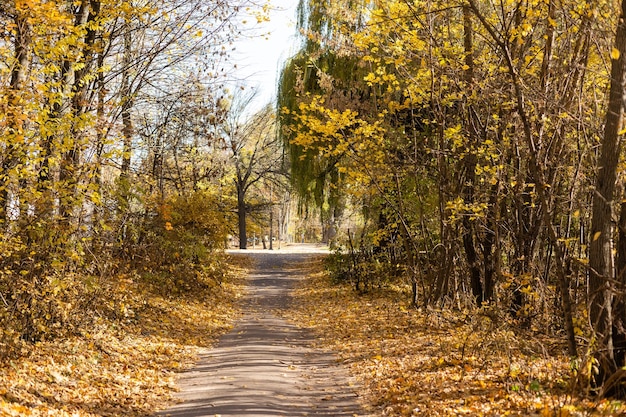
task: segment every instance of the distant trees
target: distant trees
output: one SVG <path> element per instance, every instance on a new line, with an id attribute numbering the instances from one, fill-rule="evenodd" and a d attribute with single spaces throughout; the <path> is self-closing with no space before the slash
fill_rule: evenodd
<path id="1" fill-rule="evenodd" d="M 344 235 L 345 244 L 358 246 L 360 262 L 372 262 L 372 267 L 345 274 L 353 279 L 386 279 L 373 273 L 379 265 L 402 265 L 403 275 L 412 286 L 414 303 L 424 305 L 497 305 L 521 326 L 562 331 L 570 356 L 580 355 L 579 344 L 594 338 L 604 369 L 599 385 L 623 380 L 619 368 L 624 365 L 621 338 L 621 274 L 616 271 L 619 260 L 619 236 L 616 185 L 622 182 L 617 165 L 620 158 L 622 76 L 618 71 L 623 53 L 619 40 L 614 47 L 604 34 L 622 30 L 608 3 L 509 2 L 496 4 L 471 0 L 461 4 L 430 0 L 419 3 L 402 1 L 376 2 L 372 7 L 350 2 L 339 7 L 314 0 L 302 2 L 303 51 L 284 66 L 280 101 L 281 133 L 289 145 L 295 184 L 306 200 L 320 192 L 319 180 L 334 175 L 332 193 L 362 214 L 357 235 Z M 602 100 L 610 89 L 611 100 Z"/>
<path id="2" fill-rule="evenodd" d="M 248 214 L 270 210 L 273 203 L 267 194 L 262 192 L 264 187 L 270 187 L 273 183 L 277 192 L 281 188 L 282 180 L 287 174 L 285 164 L 285 157 L 277 131 L 275 114 L 271 106 L 267 106 L 253 115 L 247 115 L 246 111 L 253 96 L 241 96 L 229 105 L 228 115 L 223 125 L 224 141 L 232 171 L 231 175 L 236 197 L 236 209 L 238 226 L 239 248 L 246 249 L 248 240 L 247 223 Z M 253 194 L 256 202 L 252 202 L 251 189 L 257 191 Z"/>

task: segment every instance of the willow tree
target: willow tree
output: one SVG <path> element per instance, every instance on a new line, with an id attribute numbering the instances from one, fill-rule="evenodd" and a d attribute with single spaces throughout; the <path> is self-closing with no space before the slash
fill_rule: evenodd
<path id="1" fill-rule="evenodd" d="M 333 2 L 321 0 L 301 0 L 298 9 L 298 28 L 305 34 L 300 51 L 287 62 L 281 73 L 278 91 L 278 112 L 282 128 L 279 133 L 288 150 L 291 163 L 292 182 L 301 199 L 304 204 L 314 204 L 321 209 L 325 240 L 334 233 L 335 224 L 339 222 L 344 206 L 341 188 L 342 176 L 337 167 L 340 156 L 329 158 L 322 157 L 316 149 L 306 149 L 291 142 L 297 132 L 289 129 L 300 103 L 309 102 L 314 95 L 324 96 L 328 107 L 336 109 L 356 108 L 368 105 L 369 92 L 363 88 L 362 79 L 365 74 L 357 56 L 352 53 L 352 48 L 348 34 L 362 24 L 362 1 L 347 1 Z"/>

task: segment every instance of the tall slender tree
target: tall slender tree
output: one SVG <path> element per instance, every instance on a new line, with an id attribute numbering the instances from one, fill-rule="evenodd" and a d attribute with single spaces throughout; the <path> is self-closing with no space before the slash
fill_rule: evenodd
<path id="1" fill-rule="evenodd" d="M 593 202 L 589 262 L 590 269 L 589 282 L 589 314 L 596 337 L 596 357 L 599 366 L 595 381 L 602 394 L 625 396 L 626 392 L 623 384 L 626 377 L 623 368 L 626 364 L 626 311 L 623 296 L 626 289 L 626 278 L 621 270 L 617 274 L 615 252 L 615 236 L 614 223 L 617 218 L 615 196 L 617 176 L 617 169 L 622 147 L 624 105 L 626 98 L 626 1 L 622 1 L 611 58 L 610 88 L 604 133 L 601 145 Z M 618 236 L 624 236 L 621 231 Z"/>

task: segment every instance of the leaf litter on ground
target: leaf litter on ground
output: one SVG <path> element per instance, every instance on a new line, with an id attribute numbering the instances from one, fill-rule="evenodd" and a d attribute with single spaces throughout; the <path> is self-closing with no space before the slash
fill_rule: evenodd
<path id="1" fill-rule="evenodd" d="M 21 357 L 10 361 L 0 369 L 0 416 L 145 416 L 165 407 L 172 402 L 177 374 L 193 365 L 200 349 L 208 347 L 222 334 L 229 330 L 238 314 L 236 300 L 242 296 L 246 266 L 238 259 L 231 276 L 190 297 L 179 296 L 174 298 L 165 297 L 150 291 L 139 279 L 128 286 L 129 279 L 125 278 L 124 291 L 130 291 L 132 313 L 129 320 L 118 322 L 101 318 L 93 328 L 82 330 L 81 334 L 74 337 L 31 344 Z"/>
<path id="2" fill-rule="evenodd" d="M 361 393 L 371 411 L 381 416 L 534 416 L 549 417 L 626 415 L 624 403 L 608 400 L 594 401 L 582 392 L 576 377 L 576 365 L 566 354 L 562 338 L 536 332 L 520 330 L 501 322 L 493 307 L 485 307 L 472 312 L 445 310 L 420 310 L 409 306 L 406 288 L 391 286 L 364 294 L 355 292 L 352 286 L 333 283 L 319 262 L 308 265 L 308 277 L 294 293 L 294 309 L 289 311 L 289 317 L 300 326 L 310 328 L 316 332 L 323 347 L 336 351 L 365 391 Z"/>

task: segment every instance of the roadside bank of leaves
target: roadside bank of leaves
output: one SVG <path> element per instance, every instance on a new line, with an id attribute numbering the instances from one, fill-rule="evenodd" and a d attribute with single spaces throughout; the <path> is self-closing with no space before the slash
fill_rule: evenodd
<path id="1" fill-rule="evenodd" d="M 322 345 L 339 353 L 341 359 L 360 382 L 365 400 L 381 416 L 537 416 L 548 417 L 625 415 L 626 408 L 622 403 L 611 401 L 594 402 L 585 397 L 575 379 L 575 368 L 582 366 L 572 362 L 565 354 L 562 339 L 528 332 L 522 333 L 499 321 L 497 310 L 488 307 L 472 312 L 420 311 L 408 306 L 406 294 L 401 288 L 390 287 L 367 294 L 358 294 L 350 287 L 332 283 L 320 266 L 311 266 L 309 277 L 295 293 L 294 309 L 288 313 L 298 325 L 314 329 Z"/>
<path id="2" fill-rule="evenodd" d="M 219 274 L 219 279 L 215 279 L 215 270 L 205 276 L 196 276 L 194 280 L 206 283 L 191 293 L 168 295 L 163 291 L 154 291 L 154 277 L 130 273 L 111 278 L 108 296 L 96 301 L 105 304 L 107 299 L 115 301 L 103 310 L 115 311 L 115 315 L 99 314 L 90 327 L 81 329 L 76 336 L 23 344 L 21 355 L 7 361 L 0 368 L 0 416 L 137 416 L 148 415 L 165 406 L 172 400 L 176 373 L 191 366 L 200 349 L 211 345 L 219 335 L 227 331 L 238 314 L 235 303 L 243 290 L 244 265 L 228 265 L 229 273 Z"/>

